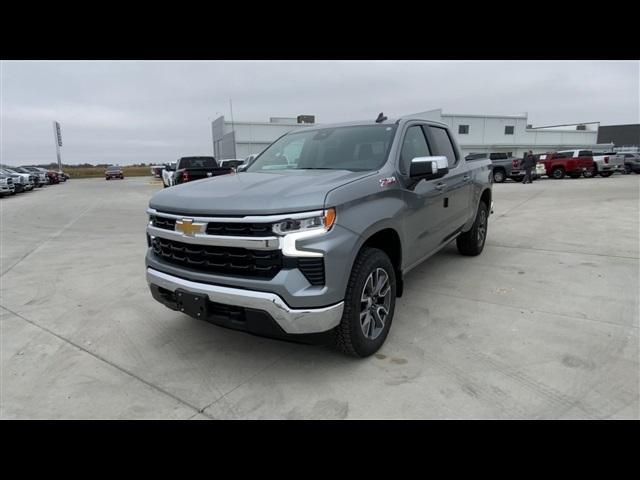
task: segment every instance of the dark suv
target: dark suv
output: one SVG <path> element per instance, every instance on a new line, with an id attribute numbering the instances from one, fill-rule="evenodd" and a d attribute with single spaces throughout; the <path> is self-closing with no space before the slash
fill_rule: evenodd
<path id="1" fill-rule="evenodd" d="M 640 153 L 624 153 L 624 167 L 627 173 L 633 172 L 640 175 Z"/>
<path id="2" fill-rule="evenodd" d="M 106 168 L 105 176 L 106 180 L 109 180 L 115 178 L 124 179 L 124 176 L 122 168 L 118 166 L 110 166 Z"/>

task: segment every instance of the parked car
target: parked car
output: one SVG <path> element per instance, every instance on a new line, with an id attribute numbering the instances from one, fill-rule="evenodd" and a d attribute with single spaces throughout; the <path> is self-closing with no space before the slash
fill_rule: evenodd
<path id="1" fill-rule="evenodd" d="M 462 255 L 479 255 L 484 247 L 492 201 L 491 162 L 487 160 L 465 161 L 448 126 L 442 123 L 408 117 L 392 121 L 381 116 L 375 121 L 316 126 L 290 132 L 273 142 L 244 172 L 212 178 L 157 192 L 149 202 L 147 233 L 146 276 L 153 297 L 168 308 L 227 327 L 257 334 L 308 342 L 331 341 L 349 355 L 365 357 L 376 352 L 385 341 L 393 320 L 396 298 L 402 295 L 405 274 L 454 240 Z"/>
<path id="2" fill-rule="evenodd" d="M 538 161 L 544 165 L 545 169 L 545 174 L 550 178 L 557 179 L 561 179 L 568 175 L 572 178 L 578 178 L 586 171 L 594 169 L 594 164 L 591 151 L 583 150 L 568 150 L 566 151 L 551 152 L 546 154 L 541 154 Z"/>
<path id="3" fill-rule="evenodd" d="M 56 184 L 60 183 L 60 179 L 58 173 L 52 170 L 45 170 L 51 184 Z"/>
<path id="4" fill-rule="evenodd" d="M 234 171 L 237 171 L 237 168 L 244 163 L 244 160 L 240 159 L 225 159 L 219 161 L 219 166 L 223 168 L 230 168 Z"/>
<path id="5" fill-rule="evenodd" d="M 66 182 L 70 177 L 69 175 L 65 173 L 61 170 L 58 170 L 54 172 L 57 174 L 60 181 L 61 182 Z"/>
<path id="6" fill-rule="evenodd" d="M 171 162 L 165 166 L 165 168 L 161 170 L 161 173 L 164 189 L 173 185 L 173 179 L 175 174 L 177 162 Z"/>
<path id="7" fill-rule="evenodd" d="M 40 186 L 40 178 L 39 174 L 25 169 L 21 167 L 12 167 L 11 170 L 17 173 L 22 174 L 28 175 L 29 181 L 33 184 L 33 188 L 36 188 Z"/>
<path id="8" fill-rule="evenodd" d="M 598 174 L 602 177 L 608 177 L 617 172 L 624 172 L 624 156 L 621 154 L 617 154 L 614 152 L 592 152 L 592 155 L 594 163 L 594 169 L 585 171 L 583 174 L 587 179 Z"/>
<path id="9" fill-rule="evenodd" d="M 464 158 L 468 161 L 472 161 L 485 158 L 491 159 L 493 180 L 494 183 L 503 183 L 508 177 L 520 183 L 524 178 L 524 169 L 522 166 L 522 159 L 516 158 L 506 153 L 495 152 L 495 153 L 471 153 Z"/>
<path id="10" fill-rule="evenodd" d="M 201 156 L 199 157 L 182 157 L 177 161 L 176 170 L 173 176 L 173 184 L 175 185 L 209 177 L 223 175 L 233 173 L 233 169 L 226 167 L 220 167 L 213 156 Z"/>
<path id="11" fill-rule="evenodd" d="M 15 194 L 15 187 L 13 183 L 13 179 L 11 176 L 0 174 L 0 196 L 11 195 Z"/>
<path id="12" fill-rule="evenodd" d="M 29 174 L 20 173 L 13 170 L 9 168 L 0 169 L 0 173 L 11 176 L 16 189 L 16 193 L 20 193 L 24 191 L 31 191 L 34 187 L 34 183 L 33 176 Z"/>
<path id="13" fill-rule="evenodd" d="M 114 179 L 115 178 L 124 179 L 124 175 L 123 170 L 120 166 L 108 166 L 105 171 L 105 176 L 106 180 Z"/>
<path id="14" fill-rule="evenodd" d="M 640 154 L 636 153 L 624 153 L 624 162 L 625 172 L 629 173 L 633 172 L 640 175 Z"/>
<path id="15" fill-rule="evenodd" d="M 35 184 L 35 187 L 39 188 L 43 186 L 47 183 L 47 176 L 43 173 L 39 171 L 34 170 L 30 167 L 16 167 L 14 170 L 19 173 L 25 173 L 33 175 Z"/>
<path id="16" fill-rule="evenodd" d="M 55 171 L 40 167 L 32 166 L 28 167 L 24 167 L 43 173 L 44 173 L 47 179 L 47 183 L 50 184 L 59 183 L 59 180 L 58 175 Z"/>

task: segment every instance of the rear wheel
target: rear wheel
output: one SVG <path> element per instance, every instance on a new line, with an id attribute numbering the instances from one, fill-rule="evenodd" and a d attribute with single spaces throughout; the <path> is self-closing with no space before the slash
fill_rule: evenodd
<path id="1" fill-rule="evenodd" d="M 473 256 L 479 255 L 483 250 L 486 239 L 488 224 L 489 211 L 487 205 L 481 201 L 479 205 L 474 223 L 470 230 L 458 236 L 456 240 L 457 247 L 459 252 L 464 255 Z"/>
<path id="2" fill-rule="evenodd" d="M 595 176 L 595 169 L 587 169 L 582 174 L 584 178 L 591 178 Z"/>
<path id="3" fill-rule="evenodd" d="M 599 175 L 604 178 L 610 177 L 613 173 L 614 172 L 608 171 L 606 172 L 600 172 Z"/>
<path id="4" fill-rule="evenodd" d="M 565 170 L 561 167 L 554 167 L 551 173 L 551 177 L 554 179 L 563 179 L 565 175 Z"/>
<path id="5" fill-rule="evenodd" d="M 501 169 L 498 169 L 493 171 L 493 179 L 494 183 L 502 183 L 505 181 L 506 177 L 505 171 Z"/>
<path id="6" fill-rule="evenodd" d="M 344 303 L 344 308 L 341 322 L 336 328 L 335 344 L 340 350 L 349 355 L 357 357 L 367 357 L 376 352 L 383 344 L 388 334 L 394 314 L 396 293 L 396 281 L 394 268 L 388 256 L 381 250 L 374 248 L 364 248 L 359 254 L 354 264 L 347 287 Z"/>

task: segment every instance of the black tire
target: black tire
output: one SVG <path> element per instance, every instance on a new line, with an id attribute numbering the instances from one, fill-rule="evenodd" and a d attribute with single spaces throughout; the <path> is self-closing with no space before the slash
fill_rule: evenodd
<path id="1" fill-rule="evenodd" d="M 501 169 L 497 169 L 493 170 L 493 179 L 494 183 L 502 183 L 507 179 L 506 174 L 504 170 L 500 168 Z"/>
<path id="2" fill-rule="evenodd" d="M 516 177 L 510 177 L 516 182 L 521 182 L 523 181 L 525 177 L 523 176 L 518 176 Z"/>
<path id="3" fill-rule="evenodd" d="M 563 168 L 561 167 L 554 167 L 552 170 L 551 174 L 551 178 L 556 179 L 563 179 L 565 176 L 565 172 Z"/>
<path id="4" fill-rule="evenodd" d="M 608 171 L 606 172 L 600 172 L 599 175 L 604 178 L 610 177 L 613 173 L 614 172 Z"/>
<path id="5" fill-rule="evenodd" d="M 584 171 L 582 174 L 584 178 L 593 178 L 596 174 L 596 170 L 595 168 L 593 169 L 589 169 Z"/>
<path id="6" fill-rule="evenodd" d="M 462 234 L 457 237 L 456 242 L 458 250 L 461 254 L 469 256 L 475 256 L 480 254 L 483 250 L 486 238 L 488 227 L 489 210 L 487 205 L 482 200 L 479 204 L 474 223 L 472 227 L 469 231 Z"/>
<path id="7" fill-rule="evenodd" d="M 630 165 L 625 165 L 625 170 L 626 174 L 630 174 L 632 173 L 632 169 Z"/>
<path id="8" fill-rule="evenodd" d="M 396 281 L 394 268 L 388 256 L 382 250 L 365 247 L 358 255 L 354 263 L 347 286 L 341 323 L 335 328 L 335 345 L 344 353 L 352 356 L 363 358 L 374 354 L 383 344 L 388 334 L 393 319 L 396 295 Z M 384 319 L 383 326 L 377 331 L 374 339 L 366 336 L 363 330 L 365 328 L 361 322 L 361 313 L 369 313 L 369 324 L 378 325 L 370 311 L 366 312 L 367 308 L 373 309 L 376 304 L 365 304 L 362 299 L 366 292 L 365 287 L 370 277 L 381 269 L 385 271 L 389 288 L 389 296 L 388 313 Z"/>

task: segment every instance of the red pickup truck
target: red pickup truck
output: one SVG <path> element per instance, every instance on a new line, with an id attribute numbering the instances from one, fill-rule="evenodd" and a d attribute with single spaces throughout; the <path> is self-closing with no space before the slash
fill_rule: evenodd
<path id="1" fill-rule="evenodd" d="M 540 155 L 538 161 L 544 165 L 547 177 L 555 179 L 561 179 L 568 175 L 572 178 L 578 178 L 586 171 L 591 171 L 594 167 L 594 163 L 592 155 L 590 151 L 582 150 L 573 150 L 569 151 L 553 152 Z"/>

